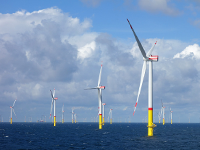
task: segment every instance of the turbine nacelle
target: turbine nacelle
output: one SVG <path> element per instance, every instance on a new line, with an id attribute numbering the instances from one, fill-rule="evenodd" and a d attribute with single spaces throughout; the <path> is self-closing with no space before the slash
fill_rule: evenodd
<path id="1" fill-rule="evenodd" d="M 105 89 L 105 86 L 100 86 L 99 89 Z"/>
<path id="2" fill-rule="evenodd" d="M 157 62 L 158 61 L 158 57 L 160 56 L 157 55 L 151 55 L 148 59 L 148 61 L 152 61 Z"/>

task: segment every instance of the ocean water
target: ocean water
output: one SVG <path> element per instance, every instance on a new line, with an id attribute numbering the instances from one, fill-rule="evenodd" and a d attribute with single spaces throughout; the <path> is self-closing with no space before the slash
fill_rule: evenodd
<path id="1" fill-rule="evenodd" d="M 53 123 L 19 123 L 13 122 L 12 126 L 8 123 L 0 122 L 0 150 L 25 149 L 64 149 L 69 150 L 78 149 L 99 150 L 97 149 L 116 150 L 126 150 L 137 149 L 148 150 L 146 149 L 160 150 L 167 149 L 165 150 L 182 149 L 200 149 L 200 124 L 195 124 L 191 123 L 185 124 L 181 123 L 167 124 L 163 125 L 158 123 L 157 126 L 154 130 L 154 137 L 147 137 L 147 123 L 115 123 L 111 124 L 107 123 L 104 125 L 102 130 L 98 130 L 98 123 L 78 123 L 74 124 L 70 123 L 57 123 L 56 127 L 53 126 Z"/>

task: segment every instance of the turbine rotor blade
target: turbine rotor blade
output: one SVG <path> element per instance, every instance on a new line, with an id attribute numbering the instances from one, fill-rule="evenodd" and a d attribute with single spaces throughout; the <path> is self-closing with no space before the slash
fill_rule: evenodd
<path id="1" fill-rule="evenodd" d="M 128 19 L 127 20 L 132 30 L 138 45 L 141 52 L 144 58 L 147 58 L 146 53 L 143 48 L 135 32 L 134 33 L 134 29 L 133 29 L 131 24 L 130 23 Z"/>
<path id="2" fill-rule="evenodd" d="M 16 115 L 13 107 L 12 111 L 13 109 L 13 113 L 15 114 L 16 117 Z"/>
<path id="3" fill-rule="evenodd" d="M 101 65 L 99 77 L 98 82 L 98 86 L 100 86 L 101 78 L 102 66 L 103 65 Z"/>
<path id="4" fill-rule="evenodd" d="M 157 43 L 157 40 L 154 45 L 152 47 L 147 53 L 147 57 L 151 57 L 150 56 L 154 48 Z"/>
<path id="5" fill-rule="evenodd" d="M 53 97 L 55 97 L 55 87 L 54 90 Z"/>
<path id="6" fill-rule="evenodd" d="M 14 107 L 16 100 L 15 100 L 12 107 Z"/>
<path id="7" fill-rule="evenodd" d="M 54 98 L 54 97 L 51 90 L 50 90 L 52 98 Z"/>
<path id="8" fill-rule="evenodd" d="M 95 88 L 88 88 L 83 90 L 85 90 L 98 89 L 100 88 L 96 87 L 93 87 Z"/>
<path id="9" fill-rule="evenodd" d="M 136 110 L 136 107 L 138 103 L 139 98 L 141 90 L 141 89 L 143 82 L 146 69 L 146 63 L 148 62 L 144 61 L 141 75 L 140 86 L 139 87 L 137 99 L 135 106 L 133 116 Z"/>
<path id="10" fill-rule="evenodd" d="M 53 103 L 54 97 L 51 90 L 50 90 L 52 98 L 51 106 L 50 113 L 50 117 L 48 118 L 51 118 L 52 109 L 53 107 Z"/>

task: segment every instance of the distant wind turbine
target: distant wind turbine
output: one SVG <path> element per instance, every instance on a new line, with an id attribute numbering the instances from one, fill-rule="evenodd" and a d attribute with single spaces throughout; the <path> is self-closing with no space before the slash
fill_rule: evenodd
<path id="1" fill-rule="evenodd" d="M 172 114 L 173 110 L 172 112 L 170 107 L 171 119 L 171 125 L 172 123 Z"/>
<path id="2" fill-rule="evenodd" d="M 72 108 L 72 123 L 74 123 L 74 108 Z"/>
<path id="3" fill-rule="evenodd" d="M 109 115 L 110 119 L 110 124 L 112 124 L 112 110 L 114 109 L 110 109 Z"/>
<path id="4" fill-rule="evenodd" d="M 58 100 L 57 96 L 56 98 L 55 95 L 55 89 L 54 87 L 54 90 L 53 94 L 51 90 L 50 90 L 52 98 L 51 108 L 50 112 L 50 116 L 51 118 L 52 109 L 54 105 L 54 126 L 56 126 L 56 100 Z"/>
<path id="5" fill-rule="evenodd" d="M 75 123 L 77 123 L 76 117 L 78 116 L 75 114 L 74 115 Z"/>
<path id="6" fill-rule="evenodd" d="M 102 91 L 100 90 L 105 89 L 105 86 L 101 86 L 100 84 L 101 80 L 102 66 L 101 64 L 100 72 L 99 76 L 98 83 L 97 87 L 85 89 L 85 90 L 98 89 L 98 95 L 99 109 L 99 129 L 102 129 Z"/>
<path id="7" fill-rule="evenodd" d="M 105 114 L 104 106 L 107 104 L 105 103 L 101 104 L 103 105 L 103 122 L 102 122 L 104 126 L 105 121 L 104 116 L 105 118 L 104 114 Z"/>
<path id="8" fill-rule="evenodd" d="M 64 105 L 63 103 L 62 110 L 62 123 L 64 123 Z"/>
<path id="9" fill-rule="evenodd" d="M 163 118 L 163 126 L 165 123 L 165 106 L 164 108 L 163 104 L 161 99 L 162 106 L 162 110 Z"/>
<path id="10" fill-rule="evenodd" d="M 16 100 L 15 100 L 13 104 L 13 106 L 10 106 L 11 110 L 11 111 L 10 124 L 12 124 L 12 111 L 15 115 L 16 116 L 14 109 L 14 107 Z"/>
<path id="11" fill-rule="evenodd" d="M 149 77 L 148 94 L 148 136 L 153 136 L 153 128 L 157 126 L 154 124 L 153 123 L 153 63 L 151 62 L 156 62 L 158 61 L 158 57 L 156 54 L 155 56 L 151 55 L 152 51 L 156 44 L 156 42 L 148 52 L 146 55 L 146 53 L 143 48 L 143 47 L 140 42 L 130 23 L 128 19 L 127 20 L 132 30 L 136 40 L 139 48 L 143 56 L 143 62 L 144 60 L 142 71 L 140 83 L 137 99 L 135 106 L 133 115 L 134 115 L 138 102 L 141 89 L 144 78 L 145 73 L 146 69 L 147 62 L 149 62 Z"/>

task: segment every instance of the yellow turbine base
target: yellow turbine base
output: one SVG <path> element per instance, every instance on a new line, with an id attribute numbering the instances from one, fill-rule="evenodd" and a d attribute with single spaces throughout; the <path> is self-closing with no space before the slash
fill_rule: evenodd
<path id="1" fill-rule="evenodd" d="M 62 123 L 64 123 L 64 119 L 62 119 Z"/>
<path id="2" fill-rule="evenodd" d="M 75 122 L 76 124 L 76 119 Z"/>
<path id="3" fill-rule="evenodd" d="M 153 123 L 153 111 L 154 110 L 150 109 L 148 111 L 148 127 L 147 125 L 148 129 L 148 136 L 153 136 L 153 128 L 157 126 L 154 124 Z"/>
<path id="4" fill-rule="evenodd" d="M 12 119 L 11 117 L 10 124 L 12 124 Z"/>
<path id="5" fill-rule="evenodd" d="M 112 119 L 110 119 L 110 124 L 112 124 Z"/>
<path id="6" fill-rule="evenodd" d="M 99 118 L 99 129 L 102 129 L 102 115 L 100 113 Z"/>
<path id="7" fill-rule="evenodd" d="M 105 121 L 104 122 L 104 118 L 103 116 L 103 121 L 102 125 L 104 125 Z"/>
<path id="8" fill-rule="evenodd" d="M 56 126 L 56 116 L 54 116 L 54 126 Z"/>
<path id="9" fill-rule="evenodd" d="M 74 120 L 72 118 L 72 123 L 74 123 Z"/>
<path id="10" fill-rule="evenodd" d="M 171 120 L 171 125 L 172 123 L 172 118 Z"/>
<path id="11" fill-rule="evenodd" d="M 163 126 L 165 123 L 165 119 L 163 119 Z"/>
<path id="12" fill-rule="evenodd" d="M 160 124 L 160 119 L 159 122 Z"/>

